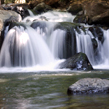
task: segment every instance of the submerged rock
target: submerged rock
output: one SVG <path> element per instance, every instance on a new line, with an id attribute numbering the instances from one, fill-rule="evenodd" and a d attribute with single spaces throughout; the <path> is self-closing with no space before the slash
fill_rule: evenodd
<path id="1" fill-rule="evenodd" d="M 66 61 L 60 64 L 60 68 L 63 69 L 64 68 L 68 68 L 72 70 L 93 70 L 93 68 L 88 59 L 86 55 L 85 54 L 80 52 L 81 53 L 78 53 L 72 57 L 67 59 Z"/>
<path id="2" fill-rule="evenodd" d="M 80 94 L 78 95 L 85 94 L 96 94 L 105 93 L 109 93 L 109 80 L 97 78 L 83 78 L 85 79 L 80 79 L 80 80 L 73 84 L 69 87 L 67 92 L 69 96 L 70 95 L 77 95 Z"/>

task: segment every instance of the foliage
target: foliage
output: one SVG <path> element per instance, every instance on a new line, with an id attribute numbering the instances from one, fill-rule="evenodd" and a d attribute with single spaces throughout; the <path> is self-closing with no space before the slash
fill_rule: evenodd
<path id="1" fill-rule="evenodd" d="M 14 3 L 16 1 L 14 0 L 4 0 L 4 2 L 5 4 L 10 3 Z"/>

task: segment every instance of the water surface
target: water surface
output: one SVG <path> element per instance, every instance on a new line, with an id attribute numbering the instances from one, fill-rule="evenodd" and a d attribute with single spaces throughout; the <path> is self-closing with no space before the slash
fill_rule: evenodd
<path id="1" fill-rule="evenodd" d="M 73 96 L 68 96 L 67 94 L 67 90 L 69 86 L 78 80 L 82 78 L 90 77 L 92 78 L 96 77 L 109 79 L 109 75 L 108 71 L 100 71 L 76 72 L 63 72 L 65 71 L 57 72 L 46 72 L 42 71 L 44 72 L 29 73 L 31 72 L 27 73 L 2 73 L 0 75 L 0 108 L 3 109 L 109 109 L 109 96 L 108 94 L 94 95 L 85 95 L 79 96 L 81 95 Z"/>

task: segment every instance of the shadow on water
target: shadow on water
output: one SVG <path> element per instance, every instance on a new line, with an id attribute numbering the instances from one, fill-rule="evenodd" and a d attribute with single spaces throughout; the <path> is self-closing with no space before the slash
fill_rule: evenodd
<path id="1" fill-rule="evenodd" d="M 109 96 L 108 94 L 98 95 L 89 95 L 79 96 L 81 95 L 73 96 L 68 96 L 67 93 L 67 88 L 73 83 L 82 78 L 90 77 L 93 78 L 97 77 L 98 78 L 104 78 L 108 79 L 109 77 L 109 72 L 107 71 L 90 71 L 86 72 L 51 72 L 23 73 L 12 73 L 8 74 L 4 73 L 5 74 L 0 74 L 0 108 L 3 109 L 109 109 Z"/>

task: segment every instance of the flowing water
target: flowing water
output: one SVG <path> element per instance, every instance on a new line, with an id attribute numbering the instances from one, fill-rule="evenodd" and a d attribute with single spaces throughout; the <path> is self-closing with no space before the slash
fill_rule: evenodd
<path id="1" fill-rule="evenodd" d="M 10 73 L 5 73 L 0 74 L 0 108 L 3 109 L 93 109 L 109 109 L 109 96 L 108 94 L 94 95 L 86 95 L 68 96 L 67 94 L 67 90 L 70 85 L 78 80 L 82 78 L 90 77 L 93 78 L 97 77 L 109 79 L 109 75 L 108 71 L 101 71 L 77 72 L 68 72 L 62 71 L 64 72 L 43 72 L 31 73 L 15 73 L 15 72 L 8 74 Z"/>
<path id="2" fill-rule="evenodd" d="M 93 109 L 109 109 L 109 94 L 101 95 L 95 95 L 73 96 L 67 96 L 67 88 L 72 84 L 81 78 L 92 77 L 92 78 L 96 77 L 109 79 L 109 75 L 108 71 L 103 71 L 98 70 L 85 72 L 83 71 L 72 71 L 68 69 L 59 69 L 58 65 L 62 62 L 67 58 L 75 54 L 75 53 L 82 52 L 86 54 L 89 60 L 95 69 L 109 69 L 109 54 L 108 56 L 109 48 L 108 39 L 109 30 L 103 30 L 104 42 L 102 42 L 96 37 L 87 29 L 90 27 L 85 25 L 85 31 L 79 28 L 79 32 L 75 29 L 70 29 L 66 25 L 66 29 L 59 28 L 60 23 L 65 22 L 64 25 L 69 22 L 73 22 L 74 16 L 68 13 L 64 12 L 49 12 L 39 15 L 35 16 L 29 11 L 31 16 L 24 18 L 20 23 L 9 30 L 10 25 L 6 27 L 4 37 L 5 39 L 3 43 L 0 55 L 0 108 L 3 109 Z M 92 41 L 94 37 L 98 45 L 95 52 Z M 67 37 L 67 35 L 72 37 Z M 69 42 L 66 42 L 67 39 Z M 68 43 L 71 45 L 66 44 Z"/>
<path id="3" fill-rule="evenodd" d="M 28 68 L 32 68 L 37 70 L 35 71 L 41 71 L 57 69 L 59 64 L 60 63 L 64 61 L 65 59 L 70 57 L 79 52 L 82 52 L 86 54 L 93 67 L 96 69 L 109 69 L 109 58 L 108 54 L 109 50 L 108 38 L 109 30 L 98 29 L 103 32 L 100 34 L 103 34 L 103 38 L 100 39 L 97 35 L 95 36 L 89 31 L 89 27 L 86 25 L 84 25 L 84 30 L 78 27 L 77 26 L 78 30 L 73 28 L 69 28 L 68 26 L 68 22 L 72 23 L 75 16 L 73 16 L 69 13 L 65 12 L 55 12 L 57 11 L 44 13 L 36 16 L 32 14 L 30 10 L 29 11 L 29 12 L 31 16 L 29 16 L 22 20 L 21 23 L 17 24 L 17 25 L 10 29 L 9 25 L 6 27 L 4 37 L 5 39 L 1 50 L 0 57 L 0 62 L 1 70 L 5 72 L 7 68 L 11 70 L 12 68 L 15 69 L 18 67 L 22 69 Z M 95 51 L 94 49 L 92 39 L 95 39 L 98 45 Z M 64 26 L 66 27 L 62 27 L 62 25 Z"/>

